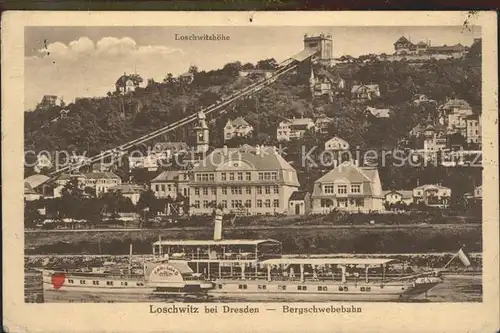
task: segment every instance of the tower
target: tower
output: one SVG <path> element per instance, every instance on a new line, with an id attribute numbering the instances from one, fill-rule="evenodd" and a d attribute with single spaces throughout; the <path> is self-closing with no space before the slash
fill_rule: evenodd
<path id="1" fill-rule="evenodd" d="M 196 127 L 194 128 L 196 133 L 196 152 L 201 153 L 208 151 L 209 145 L 209 131 L 208 126 L 206 122 L 206 117 L 203 111 L 200 111 L 197 116 L 198 116 L 198 122 Z"/>
<path id="2" fill-rule="evenodd" d="M 319 51 L 318 59 L 320 63 L 327 66 L 331 66 L 334 64 L 333 59 L 333 43 L 331 34 L 326 34 L 322 33 L 318 35 L 314 35 L 306 34 L 304 36 L 304 49 L 316 50 Z"/>
<path id="3" fill-rule="evenodd" d="M 314 89 L 316 81 L 315 78 L 314 73 L 314 71 L 311 65 L 311 71 L 309 81 L 311 93 L 314 93 Z"/>

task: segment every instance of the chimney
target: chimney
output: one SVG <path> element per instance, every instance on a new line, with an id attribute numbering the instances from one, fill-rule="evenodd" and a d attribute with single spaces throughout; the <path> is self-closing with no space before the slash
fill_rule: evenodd
<path id="1" fill-rule="evenodd" d="M 222 240 L 222 225 L 223 213 L 221 209 L 216 209 L 215 213 L 214 226 L 214 233 L 213 237 L 214 241 L 218 241 Z"/>

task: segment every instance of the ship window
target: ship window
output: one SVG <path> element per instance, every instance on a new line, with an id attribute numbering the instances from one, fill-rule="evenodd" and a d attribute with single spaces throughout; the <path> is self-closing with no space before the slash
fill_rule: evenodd
<path id="1" fill-rule="evenodd" d="M 369 291 L 367 292 L 371 291 L 371 287 L 366 287 L 366 291 Z"/>
<path id="2" fill-rule="evenodd" d="M 338 291 L 343 291 L 343 287 L 341 286 L 340 285 L 338 289 L 340 290 Z"/>
<path id="3" fill-rule="evenodd" d="M 361 286 L 360 291 L 365 291 L 365 289 L 366 288 L 362 287 Z"/>
<path id="4" fill-rule="evenodd" d="M 348 286 L 344 287 L 344 291 L 348 291 L 348 287 L 346 287 Z"/>
<path id="5" fill-rule="evenodd" d="M 113 281 L 106 281 L 106 284 L 109 285 L 113 285 Z"/>
<path id="6" fill-rule="evenodd" d="M 137 286 L 143 286 L 144 284 L 139 282 L 138 281 Z"/>
<path id="7" fill-rule="evenodd" d="M 86 284 L 86 281 L 84 280 L 80 280 L 80 284 Z"/>
<path id="8" fill-rule="evenodd" d="M 239 289 L 247 289 L 247 285 L 246 284 L 244 285 L 239 285 Z"/>
<path id="9" fill-rule="evenodd" d="M 286 290 L 286 285 L 278 285 L 278 290 Z"/>
<path id="10" fill-rule="evenodd" d="M 99 281 L 93 281 L 93 285 L 99 285 Z"/>
<path id="11" fill-rule="evenodd" d="M 128 282 L 124 281 L 126 282 L 122 282 L 121 285 L 123 286 L 127 286 L 128 284 Z"/>
<path id="12" fill-rule="evenodd" d="M 68 283 L 73 283 L 75 282 L 71 279 L 68 279 Z"/>
<path id="13" fill-rule="evenodd" d="M 221 289 L 222 289 L 222 284 L 218 284 L 218 288 Z"/>

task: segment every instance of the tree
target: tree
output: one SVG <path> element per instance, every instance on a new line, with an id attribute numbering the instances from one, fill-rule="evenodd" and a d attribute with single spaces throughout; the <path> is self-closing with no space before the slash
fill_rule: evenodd
<path id="1" fill-rule="evenodd" d="M 148 224 L 151 217 L 155 216 L 158 210 L 157 199 L 154 192 L 150 189 L 145 190 L 147 191 L 142 192 L 137 203 L 136 207 L 139 214 L 141 214 L 141 227 Z"/>
<path id="2" fill-rule="evenodd" d="M 255 67 L 258 69 L 267 70 L 273 70 L 277 68 L 278 66 L 278 65 L 277 61 L 273 58 L 268 58 L 270 59 L 260 60 L 258 61 Z"/>

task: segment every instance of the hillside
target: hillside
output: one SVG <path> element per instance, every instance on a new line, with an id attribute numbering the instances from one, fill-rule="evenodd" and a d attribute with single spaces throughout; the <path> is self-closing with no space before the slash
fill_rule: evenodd
<path id="1" fill-rule="evenodd" d="M 352 147 L 384 149 L 395 148 L 414 126 L 436 116 L 436 107 L 418 106 L 412 102 L 414 94 L 424 94 L 441 104 L 448 98 L 454 97 L 464 99 L 470 103 L 476 113 L 481 113 L 481 71 L 477 64 L 477 58 L 468 57 L 462 60 L 436 60 L 418 64 L 406 62 L 380 62 L 342 64 L 327 70 L 333 73 L 337 72 L 347 83 L 347 92 L 353 84 L 379 83 L 382 96 L 368 105 L 375 107 L 390 108 L 392 115 L 389 120 L 367 122 L 364 113 L 366 105 L 352 102 L 348 93 L 337 97 L 331 102 L 320 99 L 312 99 L 308 83 L 310 67 L 306 65 L 295 73 L 287 73 L 273 84 L 247 99 L 240 100 L 230 106 L 227 113 L 215 120 L 210 121 L 210 140 L 213 147 L 222 146 L 223 127 L 229 117 L 243 116 L 255 129 L 253 137 L 245 141 L 251 144 L 276 144 L 276 127 L 283 118 L 294 116 L 314 117 L 324 115 L 334 118 L 334 122 L 324 137 L 308 136 L 302 142 L 309 146 L 322 146 L 327 138 L 337 135 L 348 141 Z M 86 152 L 87 156 L 118 145 L 193 113 L 226 95 L 251 83 L 252 79 L 238 76 L 240 68 L 250 68 L 254 65 L 236 62 L 225 65 L 222 69 L 206 72 L 191 68 L 195 80 L 189 85 L 169 75 L 160 83 L 149 80 L 146 88 L 139 88 L 129 96 L 110 94 L 105 97 L 78 100 L 64 107 L 69 111 L 65 117 L 59 117 L 62 108 L 57 106 L 46 109 L 38 108 L 25 114 L 25 149 L 54 151 L 59 150 Z M 382 181 L 390 179 L 395 187 L 406 188 L 416 181 L 415 170 L 408 170 L 414 175 L 410 176 L 402 171 L 381 172 Z M 450 175 L 448 171 L 436 168 L 428 172 L 430 181 L 444 179 L 451 183 L 459 177 L 480 177 L 480 170 L 473 171 L 474 175 L 464 171 Z M 167 140 L 193 142 L 193 131 L 184 129 L 156 141 Z M 300 177 L 310 183 L 316 176 L 314 170 L 310 172 L 296 165 Z M 260 68 L 276 66 L 274 59 L 259 61 Z M 294 158 L 296 143 L 289 143 L 289 160 Z M 242 142 L 232 142 L 228 145 L 236 145 Z"/>

